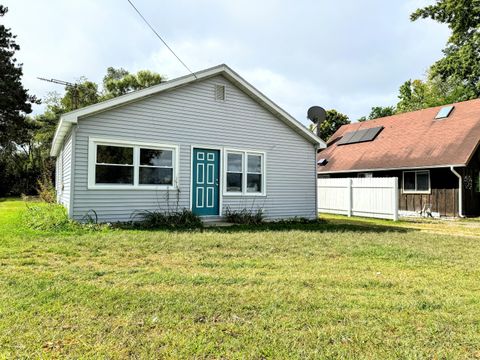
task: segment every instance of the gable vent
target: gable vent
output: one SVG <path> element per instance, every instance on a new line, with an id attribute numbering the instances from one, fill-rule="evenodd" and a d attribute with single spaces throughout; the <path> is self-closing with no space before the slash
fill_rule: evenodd
<path id="1" fill-rule="evenodd" d="M 226 89 L 225 85 L 222 85 L 218 84 L 216 85 L 215 86 L 215 100 L 218 101 L 225 101 L 226 95 Z"/>
<path id="2" fill-rule="evenodd" d="M 446 106 L 441 108 L 435 117 L 435 119 L 440 119 L 447 118 L 450 114 L 454 108 L 454 106 Z"/>

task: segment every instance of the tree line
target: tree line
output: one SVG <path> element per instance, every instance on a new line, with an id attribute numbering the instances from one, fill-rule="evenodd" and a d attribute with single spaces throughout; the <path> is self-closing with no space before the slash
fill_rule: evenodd
<path id="1" fill-rule="evenodd" d="M 0 196 L 38 193 L 38 189 L 53 189 L 54 161 L 49 155 L 51 143 L 60 117 L 63 113 L 157 84 L 165 80 L 163 76 L 157 73 L 145 70 L 133 74 L 124 69 L 109 67 L 100 85 L 85 78 L 80 78 L 76 85 L 66 87 L 63 95 L 53 93 L 47 98 L 43 100 L 46 106 L 42 114 L 31 116 L 32 106 L 41 102 L 22 85 L 22 64 L 18 64 L 15 54 L 20 48 L 12 31 L 0 23 Z M 389 106 L 374 106 L 368 116 L 361 117 L 358 121 L 363 121 L 419 109 L 472 99 L 480 96 L 480 0 L 437 0 L 434 4 L 418 9 L 411 14 L 410 20 L 431 19 L 447 25 L 451 29 L 451 34 L 443 51 L 443 56 L 429 68 L 425 79 L 408 80 L 400 86 L 397 104 Z M 341 125 L 350 123 L 350 119 L 345 115 L 333 109 L 327 111 L 327 120 L 320 125 L 322 136 L 326 141 Z M 0 19 L 7 15 L 8 9 L 0 4 Z"/>

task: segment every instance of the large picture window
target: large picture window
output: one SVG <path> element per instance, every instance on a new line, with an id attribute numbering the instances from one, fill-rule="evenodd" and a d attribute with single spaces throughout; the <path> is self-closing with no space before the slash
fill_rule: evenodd
<path id="1" fill-rule="evenodd" d="M 225 195 L 265 195 L 265 157 L 263 153 L 252 152 L 248 151 L 226 150 L 225 153 L 225 192 L 224 190 Z"/>
<path id="2" fill-rule="evenodd" d="M 431 186 L 430 185 L 430 172 L 427 170 L 423 170 L 419 171 L 403 171 L 403 193 L 430 193 Z"/>
<path id="3" fill-rule="evenodd" d="M 176 180 L 176 165 L 177 147 L 161 145 L 137 143 L 130 143 L 126 141 L 117 141 L 90 139 L 89 148 L 89 188 L 109 188 L 113 189 L 128 188 L 135 188 L 142 189 L 149 188 L 162 189 L 175 188 Z"/>

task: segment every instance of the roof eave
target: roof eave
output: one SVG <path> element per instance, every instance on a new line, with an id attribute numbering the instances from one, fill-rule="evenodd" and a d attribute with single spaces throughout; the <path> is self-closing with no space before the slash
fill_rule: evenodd
<path id="1" fill-rule="evenodd" d="M 384 168 L 379 168 L 357 169 L 340 170 L 330 171 L 321 171 L 317 170 L 317 174 L 339 174 L 346 173 L 369 172 L 381 171 L 400 170 L 416 170 L 421 169 L 442 168 L 459 167 L 463 167 L 468 166 L 465 164 L 442 164 L 438 165 L 434 165 L 414 166 L 406 167 Z"/>

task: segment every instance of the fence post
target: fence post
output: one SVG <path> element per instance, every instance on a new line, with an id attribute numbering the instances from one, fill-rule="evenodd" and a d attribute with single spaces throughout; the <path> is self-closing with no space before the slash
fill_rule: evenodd
<path id="1" fill-rule="evenodd" d="M 347 195 L 348 203 L 348 207 L 347 211 L 348 217 L 351 217 L 352 215 L 352 200 L 353 196 L 352 185 L 352 179 L 350 178 L 348 178 L 347 186 L 348 196 Z"/>
<path id="2" fill-rule="evenodd" d="M 399 192 L 398 181 L 398 177 L 394 177 L 396 178 L 393 178 L 393 184 L 394 188 L 392 192 L 394 198 L 392 202 L 393 204 L 393 221 L 397 221 L 398 219 L 399 198 Z"/>

